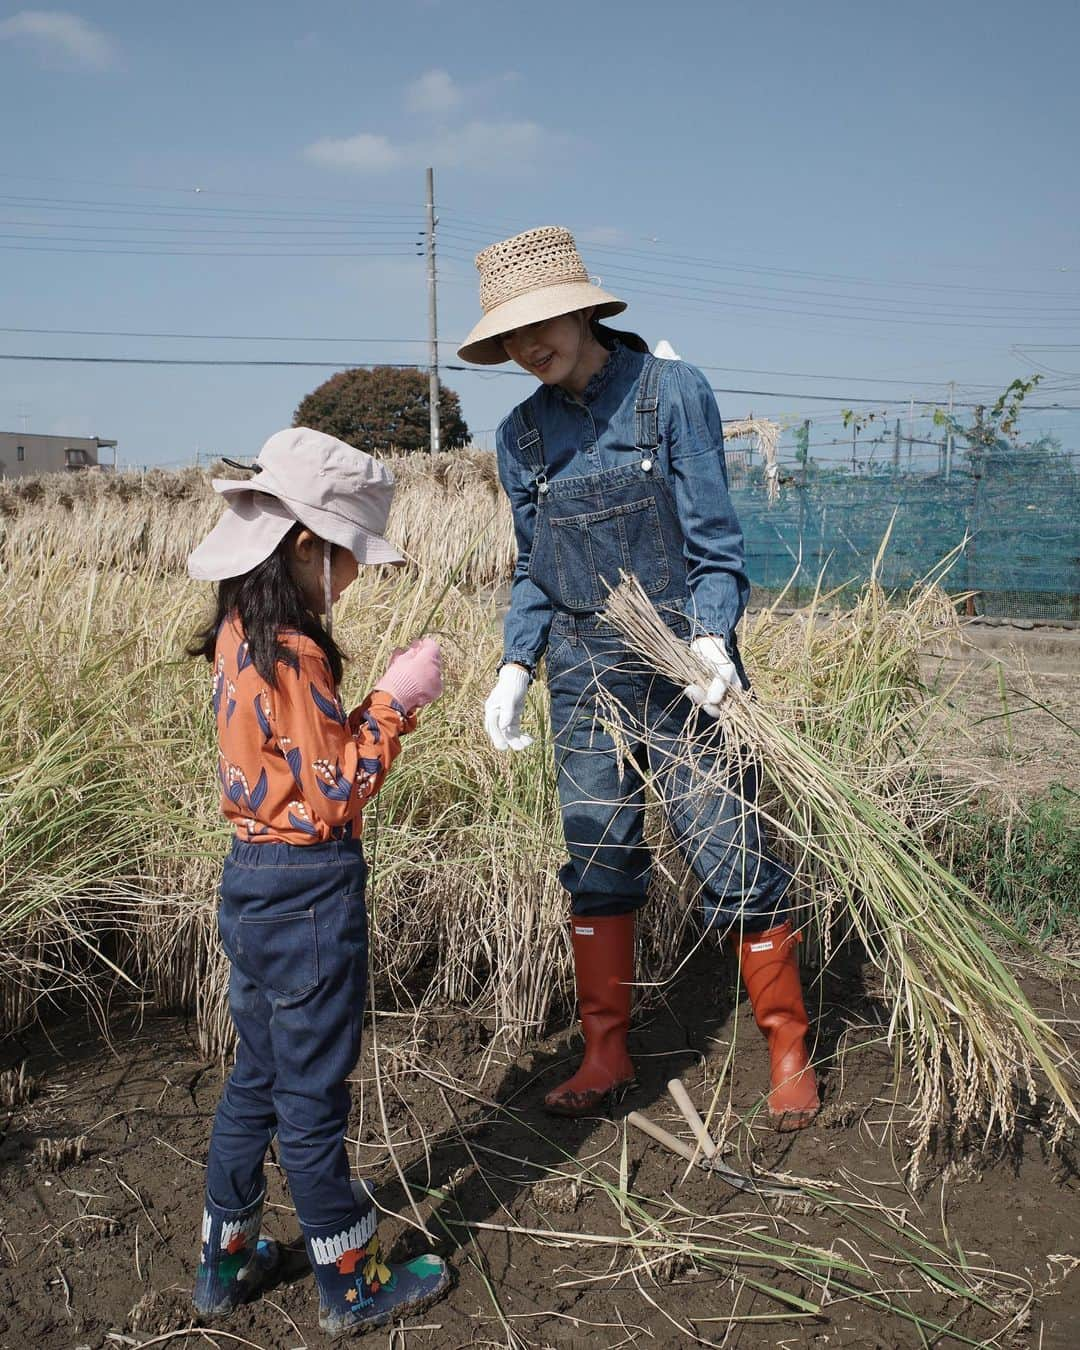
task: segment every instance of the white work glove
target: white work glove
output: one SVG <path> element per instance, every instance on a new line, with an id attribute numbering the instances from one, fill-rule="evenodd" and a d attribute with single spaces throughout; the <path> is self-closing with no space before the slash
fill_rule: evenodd
<path id="1" fill-rule="evenodd" d="M 691 649 L 707 667 L 711 677 L 707 685 L 694 683 L 684 687 L 684 693 L 693 703 L 714 718 L 720 717 L 720 704 L 730 689 L 740 683 L 737 671 L 721 638 L 712 636 L 701 636 L 691 642 Z"/>
<path id="2" fill-rule="evenodd" d="M 513 663 L 506 663 L 499 670 L 497 682 L 485 703 L 485 728 L 494 747 L 502 752 L 508 749 L 520 751 L 532 744 L 533 738 L 521 730 L 520 722 L 531 677 L 524 668 Z"/>

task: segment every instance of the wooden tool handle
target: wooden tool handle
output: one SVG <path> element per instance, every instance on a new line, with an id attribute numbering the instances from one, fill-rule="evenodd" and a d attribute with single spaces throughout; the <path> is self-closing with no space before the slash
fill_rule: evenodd
<path id="1" fill-rule="evenodd" d="M 680 1080 L 672 1079 L 667 1084 L 668 1090 L 696 1137 L 705 1156 L 710 1159 L 717 1154 L 717 1146 L 709 1133 Z"/>
<path id="2" fill-rule="evenodd" d="M 694 1149 L 655 1123 L 647 1117 L 635 1111 L 628 1114 L 626 1118 L 629 1123 L 689 1162 L 700 1162 L 700 1158 Z"/>

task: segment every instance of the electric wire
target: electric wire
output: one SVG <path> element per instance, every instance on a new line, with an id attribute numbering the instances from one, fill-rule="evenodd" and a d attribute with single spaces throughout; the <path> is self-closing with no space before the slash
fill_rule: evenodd
<path id="1" fill-rule="evenodd" d="M 75 199 L 25 196 L 12 194 L 0 194 L 0 203 L 13 204 L 39 212 L 60 212 L 76 206 L 80 212 L 158 216 L 167 215 L 189 218 L 193 215 L 240 217 L 251 219 L 267 219 L 328 221 L 349 224 L 365 220 L 414 224 L 423 222 L 422 208 L 417 207 L 415 214 L 390 214 L 371 212 L 348 215 L 293 209 L 270 211 L 228 207 L 196 205 L 136 205 L 97 199 Z"/>
<path id="2" fill-rule="evenodd" d="M 647 282 L 664 282 L 664 292 L 687 293 L 697 298 L 714 298 L 720 303 L 726 303 L 729 296 L 795 297 L 825 304 L 843 305 L 849 302 L 901 308 L 909 315 L 933 318 L 962 314 L 978 319 L 1028 319 L 1063 318 L 1071 322 L 1080 321 L 1080 310 L 1004 309 L 989 311 L 957 306 L 944 310 L 916 307 L 912 303 L 885 297 L 855 296 L 771 287 L 748 287 L 726 282 L 719 287 L 713 281 L 678 276 L 658 270 L 647 271 L 637 268 L 620 266 L 608 269 L 607 274 L 625 279 L 639 291 L 645 288 L 639 278 L 645 278 Z M 836 317 L 892 317 L 888 315 L 863 316 L 837 309 Z"/>
<path id="3" fill-rule="evenodd" d="M 629 244 L 588 240 L 588 230 L 577 233 L 583 253 L 590 256 L 596 253 L 612 252 L 654 260 L 671 260 L 710 268 L 825 280 L 836 280 L 861 284 L 888 286 L 908 286 L 933 289 L 955 289 L 1006 293 L 997 285 L 990 287 L 971 287 L 963 283 L 910 280 L 885 281 L 839 273 L 809 271 L 805 269 L 779 268 L 727 261 L 685 253 L 665 253 L 657 250 L 636 248 Z M 998 274 L 1003 270 L 1000 264 L 931 263 L 927 265 L 962 269 L 989 270 Z M 498 236 L 496 231 L 482 227 L 470 230 L 465 234 L 485 240 L 485 245 L 495 241 Z M 1051 267 L 1015 269 L 1059 274 L 1070 269 Z M 1058 293 L 1019 289 L 1010 293 L 1053 297 Z M 446 218 L 447 208 L 441 207 L 442 215 Z M 456 224 L 443 228 L 456 229 Z"/>
<path id="4" fill-rule="evenodd" d="M 400 362 L 350 363 L 289 359 L 197 358 L 60 355 L 0 353 L 0 361 L 115 365 L 158 366 L 279 367 L 346 369 L 369 368 L 372 364 L 401 369 L 428 370 L 428 364 Z M 819 395 L 804 392 L 735 388 L 711 386 L 714 393 L 767 398 L 791 398 L 800 400 L 882 406 L 889 403 L 889 399 L 859 396 Z M 455 363 L 440 363 L 440 369 L 472 374 L 484 373 L 496 376 L 532 378 L 526 371 L 502 369 L 479 372 L 475 366 Z M 1025 411 L 1080 411 L 1080 405 L 1069 407 L 1061 405 L 1025 405 Z M 936 408 L 942 404 L 940 399 L 911 399 L 902 395 L 898 402 Z M 986 405 L 954 401 L 953 408 L 973 408 Z"/>
<path id="5" fill-rule="evenodd" d="M 141 330 L 98 330 L 40 327 L 0 326 L 0 332 L 37 335 L 81 336 L 184 340 L 321 343 L 408 345 L 429 345 L 429 338 L 330 336 L 317 335 L 162 332 Z M 855 383 L 893 384 L 907 386 L 948 386 L 952 381 L 913 377 L 906 379 L 887 377 L 734 367 L 692 362 L 699 370 L 728 373 L 745 373 L 772 377 L 823 380 L 845 380 Z M 999 386 L 991 385 L 963 384 L 962 389 L 995 392 Z M 457 342 L 450 339 L 438 339 L 438 346 L 454 348 Z"/>
<path id="6" fill-rule="evenodd" d="M 189 248 L 184 250 L 143 248 L 79 248 L 7 243 L 0 245 L 0 251 L 36 252 L 66 255 L 183 257 L 209 257 L 251 259 L 300 258 L 314 259 L 412 257 L 413 251 L 403 248 L 392 251 L 367 251 L 361 250 L 325 252 L 297 251 L 272 251 L 246 252 Z"/>

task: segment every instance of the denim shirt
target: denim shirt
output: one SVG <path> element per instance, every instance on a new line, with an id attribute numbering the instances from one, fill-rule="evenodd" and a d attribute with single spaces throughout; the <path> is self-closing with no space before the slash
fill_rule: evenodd
<path id="1" fill-rule="evenodd" d="M 734 646 L 734 630 L 745 609 L 750 589 L 745 570 L 743 537 L 728 491 L 721 422 L 716 401 L 703 373 L 682 361 L 663 361 L 658 410 L 660 437 L 655 463 L 671 487 L 682 532 L 687 587 L 693 603 L 694 632 L 721 635 L 730 651 Z M 606 363 L 589 382 L 580 401 L 558 387 L 541 386 L 527 401 L 532 422 L 542 433 L 547 481 L 599 473 L 626 463 L 626 452 L 635 446 L 635 396 L 645 357 L 616 341 Z M 537 506 L 534 472 L 519 453 L 510 416 L 497 429 L 497 457 L 500 480 L 511 502 L 517 550 L 509 608 L 504 625 L 504 662 L 515 662 L 534 670 L 545 650 L 553 613 L 552 602 L 528 575 Z"/>

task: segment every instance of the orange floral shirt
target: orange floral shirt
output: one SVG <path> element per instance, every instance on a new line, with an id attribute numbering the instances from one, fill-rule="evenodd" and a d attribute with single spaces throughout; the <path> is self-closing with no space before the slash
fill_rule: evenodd
<path id="1" fill-rule="evenodd" d="M 239 619 L 235 616 L 222 623 L 216 643 L 212 700 L 217 723 L 222 811 L 243 841 L 306 844 L 359 837 L 362 807 L 374 797 L 400 748 L 402 735 L 414 729 L 416 722 L 387 692 L 376 691 L 347 716 L 340 700 L 326 655 L 312 639 L 293 631 L 280 634 L 288 655 L 277 666 L 277 687 L 271 687 L 255 669 Z"/>

